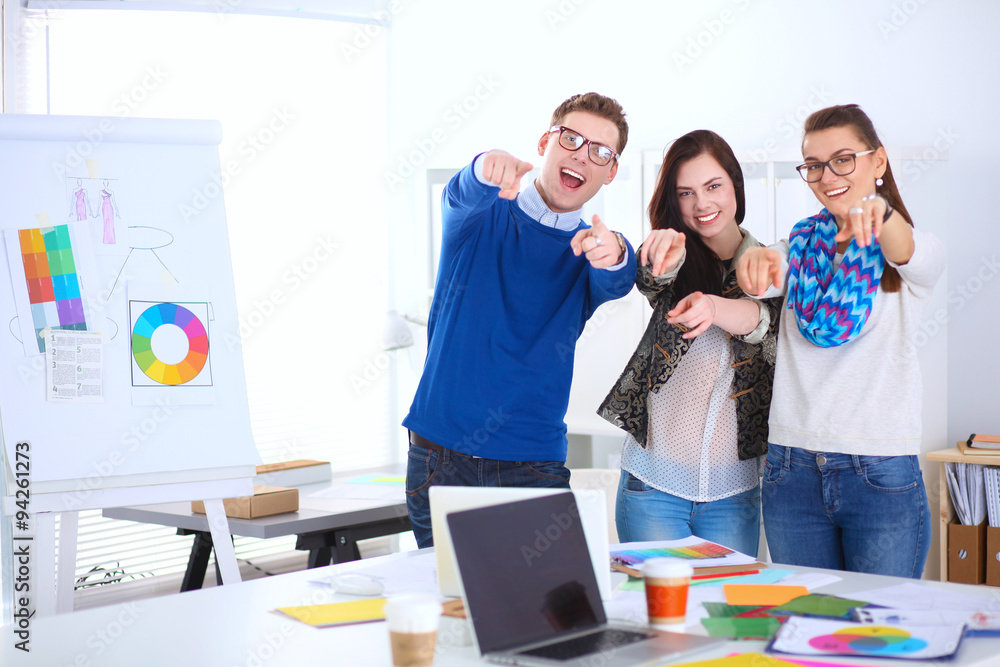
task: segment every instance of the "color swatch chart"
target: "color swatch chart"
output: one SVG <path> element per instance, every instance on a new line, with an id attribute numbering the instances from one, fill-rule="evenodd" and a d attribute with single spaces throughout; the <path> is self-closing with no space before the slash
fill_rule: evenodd
<path id="1" fill-rule="evenodd" d="M 33 324 L 37 336 L 46 328 L 74 330 L 87 330 L 80 287 L 68 225 L 61 226 L 23 229 L 18 232 Z M 44 341 L 38 338 L 39 350 L 44 351 Z"/>
<path id="2" fill-rule="evenodd" d="M 819 650 L 840 655 L 881 655 L 890 656 L 918 651 L 928 647 L 928 641 L 914 637 L 904 629 L 896 627 L 874 626 L 861 626 L 861 627 L 837 630 L 829 634 L 809 638 L 809 645 Z"/>
<path id="3" fill-rule="evenodd" d="M 724 546 L 709 542 L 700 543 L 679 547 L 656 548 L 618 551 L 611 552 L 612 562 L 627 566 L 634 566 L 650 558 L 661 557 L 668 557 L 688 559 L 705 559 L 720 558 L 734 553 L 734 551 Z"/>
<path id="4" fill-rule="evenodd" d="M 189 382 L 199 375 L 205 365 L 208 356 L 209 346 L 208 336 L 205 327 L 196 315 L 183 306 L 171 303 L 158 303 L 145 309 L 135 321 L 132 334 L 132 352 L 136 363 L 145 375 L 159 383 L 169 385 L 180 385 Z M 161 360 L 153 348 L 153 336 L 161 327 L 172 326 L 181 330 L 187 339 L 187 355 L 177 363 Z"/>

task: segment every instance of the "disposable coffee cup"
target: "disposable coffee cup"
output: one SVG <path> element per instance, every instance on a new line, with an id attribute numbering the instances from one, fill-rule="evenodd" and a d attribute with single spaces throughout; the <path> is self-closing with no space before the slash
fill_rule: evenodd
<path id="1" fill-rule="evenodd" d="M 642 570 L 647 602 L 649 624 L 659 629 L 678 631 L 682 631 L 686 622 L 686 612 L 688 592 L 693 569 L 685 560 L 674 558 L 651 558 L 643 562 Z"/>
<path id="2" fill-rule="evenodd" d="M 426 595 L 402 595 L 388 599 L 385 607 L 386 619 L 389 630 L 393 664 L 396 667 L 428 667 L 434 664 L 435 645 L 442 611 L 442 605 L 437 598 Z"/>

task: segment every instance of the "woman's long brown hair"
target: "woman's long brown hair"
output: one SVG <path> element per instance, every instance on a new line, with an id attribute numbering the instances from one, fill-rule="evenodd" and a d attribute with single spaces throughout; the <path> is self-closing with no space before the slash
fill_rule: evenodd
<path id="1" fill-rule="evenodd" d="M 743 175 L 739 162 L 731 148 L 717 133 L 707 130 L 695 130 L 679 138 L 672 143 L 666 153 L 657 180 L 657 184 L 648 209 L 652 229 L 673 229 L 686 234 L 686 258 L 676 280 L 674 290 L 675 302 L 695 291 L 700 291 L 706 294 L 721 295 L 722 286 L 725 270 L 722 260 L 706 245 L 701 236 L 687 227 L 682 218 L 677 191 L 677 173 L 683 164 L 703 154 L 711 155 L 726 171 L 733 183 L 737 203 L 736 222 L 741 224 L 745 216 L 745 199 Z"/>
<path id="2" fill-rule="evenodd" d="M 806 119 L 804 127 L 804 134 L 836 127 L 846 127 L 852 129 L 858 137 L 868 148 L 873 150 L 883 146 L 869 117 L 856 103 L 829 107 L 815 112 Z M 885 172 L 882 176 L 882 185 L 876 187 L 876 193 L 884 197 L 887 201 L 906 221 L 912 228 L 913 222 L 902 200 L 890 166 L 887 160 Z M 901 279 L 897 270 L 886 263 L 883 271 L 880 283 L 884 293 L 898 292 L 901 288 Z"/>

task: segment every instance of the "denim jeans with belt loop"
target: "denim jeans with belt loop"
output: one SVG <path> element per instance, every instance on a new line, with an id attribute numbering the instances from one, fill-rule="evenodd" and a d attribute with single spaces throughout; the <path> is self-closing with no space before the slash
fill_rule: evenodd
<path id="1" fill-rule="evenodd" d="M 931 515 L 917 456 L 866 456 L 810 451 L 799 448 L 770 444 L 762 481 L 762 510 L 766 537 L 772 562 L 914 578 L 921 578 L 931 542 Z"/>
<path id="2" fill-rule="evenodd" d="M 433 546 L 428 489 L 434 485 L 500 487 L 520 487 L 569 488 L 570 472 L 563 461 L 508 461 L 483 458 L 444 448 L 440 451 L 429 449 L 411 442 L 409 449 L 406 482 L 406 501 L 413 532 L 419 548 Z"/>

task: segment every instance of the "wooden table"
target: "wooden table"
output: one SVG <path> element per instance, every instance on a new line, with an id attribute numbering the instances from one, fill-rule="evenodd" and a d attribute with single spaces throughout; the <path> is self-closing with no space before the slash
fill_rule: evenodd
<path id="1" fill-rule="evenodd" d="M 297 536 L 296 549 L 309 551 L 308 568 L 360 559 L 357 541 L 411 530 L 406 504 L 403 484 L 390 488 L 383 498 L 372 497 L 372 485 L 353 484 L 349 481 L 365 475 L 404 476 L 403 466 L 390 466 L 381 468 L 357 471 L 335 476 L 332 481 L 300 486 L 300 507 L 298 511 L 250 519 L 229 518 L 230 534 L 263 539 L 293 535 Z M 214 545 L 206 515 L 192 512 L 190 503 L 168 503 L 156 505 L 112 508 L 103 511 L 103 517 L 175 527 L 179 535 L 195 535 L 191 553 L 180 591 L 201 589 Z M 310 496 L 332 490 L 337 492 L 333 498 L 315 498 Z"/>

